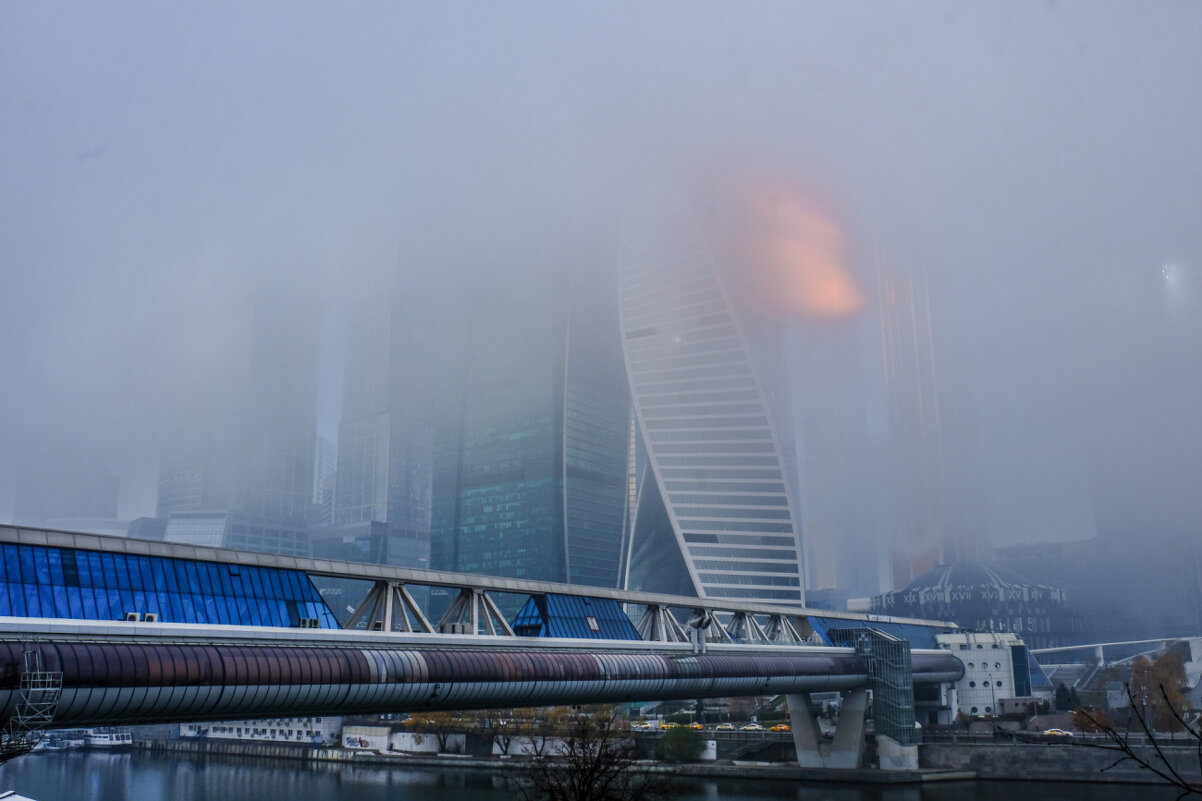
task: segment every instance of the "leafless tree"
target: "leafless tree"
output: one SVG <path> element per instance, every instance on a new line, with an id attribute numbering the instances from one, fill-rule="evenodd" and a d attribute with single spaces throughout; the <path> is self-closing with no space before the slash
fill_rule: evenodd
<path id="1" fill-rule="evenodd" d="M 638 763 L 635 745 L 612 708 L 604 708 L 591 713 L 583 712 L 573 715 L 559 732 L 561 741 L 544 753 L 534 755 L 526 766 L 516 771 L 510 784 L 511 791 L 523 801 L 656 801 L 672 798 L 672 778 L 670 774 L 653 772 Z"/>
<path id="2" fill-rule="evenodd" d="M 1158 735 L 1151 723 L 1156 712 L 1147 708 L 1145 695 L 1133 693 L 1131 683 L 1125 683 L 1125 689 L 1128 701 L 1128 715 L 1125 727 L 1121 728 L 1111 724 L 1104 716 L 1083 708 L 1076 710 L 1075 715 L 1088 721 L 1093 728 L 1105 735 L 1106 741 L 1102 743 L 1081 742 L 1083 746 L 1112 750 L 1120 756 L 1102 771 L 1107 771 L 1129 762 L 1154 774 L 1165 782 L 1181 791 L 1177 799 L 1192 795 L 1202 795 L 1202 782 L 1192 780 L 1183 776 L 1164 752 L 1163 734 Z M 1183 718 L 1173 696 L 1161 683 L 1159 687 L 1163 706 L 1157 701 L 1156 708 L 1167 709 L 1176 729 L 1185 731 L 1195 751 L 1200 775 L 1202 775 L 1202 726 L 1190 726 Z M 1142 736 L 1135 742 L 1131 742 L 1132 733 Z"/>

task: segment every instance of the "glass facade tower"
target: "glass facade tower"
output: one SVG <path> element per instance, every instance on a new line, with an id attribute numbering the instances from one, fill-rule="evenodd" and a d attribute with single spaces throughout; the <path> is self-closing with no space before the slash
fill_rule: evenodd
<path id="1" fill-rule="evenodd" d="M 804 602 L 799 533 L 794 507 L 789 426 L 779 413 L 785 406 L 773 360 L 780 351 L 766 320 L 751 317 L 732 300 L 715 247 L 689 212 L 644 214 L 628 227 L 619 260 L 621 328 L 627 373 L 647 464 L 639 472 L 638 507 L 633 516 L 629 588 L 678 592 L 684 585 L 701 597 L 750 599 L 789 604 Z"/>
<path id="2" fill-rule="evenodd" d="M 613 587 L 618 584 L 623 514 L 628 402 L 617 335 L 613 286 L 603 274 L 529 268 L 494 283 L 480 284 L 461 308 L 462 326 L 443 363 L 456 365 L 439 394 L 444 400 L 436 427 L 432 562 L 438 569 Z"/>

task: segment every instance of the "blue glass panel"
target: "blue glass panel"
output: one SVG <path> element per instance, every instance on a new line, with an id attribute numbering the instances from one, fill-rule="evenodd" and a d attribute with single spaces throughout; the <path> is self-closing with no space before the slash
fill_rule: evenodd
<path id="1" fill-rule="evenodd" d="M 16 547 L 11 545 L 5 545 L 3 549 L 3 558 L 5 565 L 5 575 L 8 582 L 14 584 L 20 583 L 21 577 L 19 556 Z"/>
<path id="2" fill-rule="evenodd" d="M 198 622 L 197 617 L 190 594 L 181 592 L 178 596 L 181 604 L 181 611 L 180 622 L 189 623 L 194 623 Z"/>
<path id="3" fill-rule="evenodd" d="M 8 616 L 13 615 L 10 597 L 10 585 L 6 582 L 0 582 L 0 616 Z"/>
<path id="4" fill-rule="evenodd" d="M 260 571 L 256 568 L 243 567 L 241 570 L 244 587 L 247 596 L 253 598 L 262 598 L 261 579 Z"/>
<path id="5" fill-rule="evenodd" d="M 108 609 L 110 619 L 122 619 L 125 611 L 123 600 L 118 589 L 109 588 L 105 593 L 105 597 Z"/>
<path id="6" fill-rule="evenodd" d="M 39 616 L 46 617 L 58 617 L 53 589 L 49 584 L 38 584 L 37 588 L 40 605 Z"/>
<path id="7" fill-rule="evenodd" d="M 146 557 L 138 557 L 137 570 L 133 571 L 133 586 L 143 589 L 150 589 L 154 587 L 154 570 L 150 570 L 150 560 Z"/>
<path id="8" fill-rule="evenodd" d="M 26 608 L 26 614 L 31 617 L 47 616 L 43 612 L 37 584 L 29 583 L 22 584 Z"/>
<path id="9" fill-rule="evenodd" d="M 104 584 L 107 590 L 112 591 L 119 587 L 117 580 L 116 568 L 112 554 L 104 553 L 100 554 Z"/>
<path id="10" fill-rule="evenodd" d="M 185 618 L 179 591 L 174 587 L 168 587 L 169 591 L 167 594 L 171 618 L 169 619 L 173 622 L 184 622 Z M 170 574 L 173 575 L 174 571 Z"/>
<path id="11" fill-rule="evenodd" d="M 89 552 L 85 554 L 86 569 L 81 569 L 81 582 L 85 581 L 82 575 L 87 574 L 87 586 L 91 586 L 95 588 L 103 588 L 106 586 L 104 580 L 102 564 L 99 553 Z M 78 565 L 81 560 L 77 560 Z"/>
<path id="12" fill-rule="evenodd" d="M 190 583 L 187 570 L 187 563 L 181 560 L 173 560 L 173 564 L 175 575 L 175 584 L 174 589 L 178 592 L 185 593 L 190 591 Z"/>
<path id="13" fill-rule="evenodd" d="M 0 582 L 7 582 L 9 579 L 8 570 L 9 572 L 8 561 L 9 561 L 8 554 L 10 546 L 6 545 L 0 545 Z"/>
<path id="14" fill-rule="evenodd" d="M 51 583 L 47 549 L 39 547 L 33 549 L 37 583 L 47 585 Z"/>
<path id="15" fill-rule="evenodd" d="M 10 601 L 12 608 L 12 615 L 20 617 L 27 616 L 27 608 L 23 585 L 11 582 L 8 584 Z"/>
<path id="16" fill-rule="evenodd" d="M 174 585 L 174 571 L 169 571 L 165 562 L 162 558 L 153 558 L 151 561 L 151 567 L 153 586 L 157 588 L 164 588 L 168 586 Z M 171 579 L 167 579 L 170 572 Z"/>
<path id="17" fill-rule="evenodd" d="M 237 610 L 238 618 L 244 625 L 260 625 L 260 619 L 257 613 L 257 609 L 255 604 L 244 597 L 240 597 L 237 602 Z"/>
<path id="18" fill-rule="evenodd" d="M 225 595 L 215 595 L 210 597 L 215 610 L 213 622 L 225 625 L 229 625 L 232 621 L 226 601 Z"/>
<path id="19" fill-rule="evenodd" d="M 274 600 L 280 600 L 288 597 L 280 579 L 279 571 L 273 570 L 269 571 L 271 593 L 269 597 Z"/>
<path id="20" fill-rule="evenodd" d="M 187 577 L 187 582 L 186 587 L 189 592 L 197 593 L 203 590 L 196 563 L 190 562 L 184 564 Z"/>
<path id="21" fill-rule="evenodd" d="M 167 592 L 159 591 L 154 593 L 148 599 L 151 605 L 151 611 L 155 612 L 159 617 L 160 621 L 169 622 L 173 619 L 171 615 L 171 608 Z"/>
<path id="22" fill-rule="evenodd" d="M 210 595 L 198 595 L 196 601 L 197 608 L 200 612 L 204 621 L 208 624 L 215 624 L 219 622 L 214 597 Z"/>
<path id="23" fill-rule="evenodd" d="M 22 583 L 29 583 L 35 581 L 36 573 L 34 565 L 34 557 L 32 549 L 26 547 L 19 550 L 20 572 Z"/>
<path id="24" fill-rule="evenodd" d="M 66 588 L 60 585 L 58 586 L 44 586 L 41 591 L 44 599 L 49 594 L 54 610 L 54 616 L 61 618 L 70 618 L 70 609 L 66 594 Z"/>
<path id="25" fill-rule="evenodd" d="M 49 564 L 50 578 L 50 582 L 56 585 L 65 586 L 66 582 L 63 571 L 61 550 L 55 548 L 48 549 L 47 557 Z"/>
<path id="26" fill-rule="evenodd" d="M 89 587 L 81 587 L 80 592 L 82 602 L 84 618 L 89 620 L 102 619 L 106 616 L 99 615 L 97 607 L 94 588 Z"/>
<path id="27" fill-rule="evenodd" d="M 146 593 L 140 589 L 132 591 L 132 611 L 144 612 L 148 611 L 148 607 Z"/>
<path id="28" fill-rule="evenodd" d="M 76 586 L 67 586 L 66 591 L 68 606 L 68 617 L 75 619 L 85 619 L 80 588 Z"/>
<path id="29" fill-rule="evenodd" d="M 205 582 L 203 590 L 207 593 L 216 595 L 221 593 L 220 568 L 217 564 L 204 564 L 205 569 L 202 573 L 202 578 Z"/>
<path id="30" fill-rule="evenodd" d="M 120 617 L 124 618 L 124 613 L 129 612 L 140 611 L 135 603 L 132 591 L 126 588 L 123 588 L 118 591 L 121 605 L 120 607 L 121 613 Z M 126 577 L 128 578 L 128 573 Z"/>
<path id="31" fill-rule="evenodd" d="M 114 555 L 114 563 L 116 579 L 116 587 L 122 590 L 127 590 L 131 588 L 131 582 L 129 570 L 129 557 L 125 555 Z"/>
<path id="32" fill-rule="evenodd" d="M 289 597 L 299 600 L 306 599 L 310 597 L 304 585 L 304 575 L 296 571 L 288 571 L 285 575 L 287 581 L 289 585 Z"/>
<path id="33" fill-rule="evenodd" d="M 229 596 L 235 593 L 231 580 L 230 572 L 227 566 L 222 566 L 218 571 L 220 582 L 220 590 L 223 595 Z"/>

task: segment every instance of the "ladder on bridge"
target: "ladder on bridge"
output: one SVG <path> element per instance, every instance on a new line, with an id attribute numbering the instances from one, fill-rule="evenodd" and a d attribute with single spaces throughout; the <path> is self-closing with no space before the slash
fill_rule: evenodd
<path id="1" fill-rule="evenodd" d="M 39 744 L 52 722 L 61 694 L 63 675 L 61 671 L 48 671 L 44 669 L 39 651 L 30 648 L 24 651 L 23 659 L 24 663 L 19 685 L 19 693 L 15 707 L 6 725 L 0 731 L 0 764 L 29 752 Z"/>

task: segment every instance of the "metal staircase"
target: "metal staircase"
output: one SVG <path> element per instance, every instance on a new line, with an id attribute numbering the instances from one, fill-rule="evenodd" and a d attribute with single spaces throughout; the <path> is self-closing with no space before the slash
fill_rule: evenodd
<path id="1" fill-rule="evenodd" d="M 0 731 L 0 764 L 27 753 L 37 746 L 50 726 L 60 698 L 63 676 L 62 671 L 44 671 L 40 652 L 31 648 L 24 651 L 24 665 L 19 684 L 19 691 L 14 709 L 6 724 Z"/>

